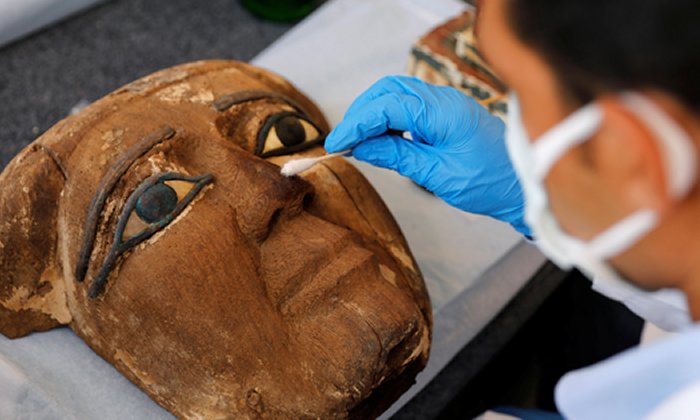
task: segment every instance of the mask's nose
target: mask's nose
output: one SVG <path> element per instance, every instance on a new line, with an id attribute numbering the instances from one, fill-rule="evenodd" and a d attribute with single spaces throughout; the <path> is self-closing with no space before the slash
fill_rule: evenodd
<path id="1" fill-rule="evenodd" d="M 280 168 L 272 164 L 260 165 L 260 166 L 252 178 L 254 193 L 239 211 L 237 216 L 239 226 L 245 235 L 258 242 L 264 241 L 275 223 L 282 217 L 293 217 L 299 214 L 312 198 L 315 190 L 311 184 L 299 177 L 284 177 L 279 172 Z"/>

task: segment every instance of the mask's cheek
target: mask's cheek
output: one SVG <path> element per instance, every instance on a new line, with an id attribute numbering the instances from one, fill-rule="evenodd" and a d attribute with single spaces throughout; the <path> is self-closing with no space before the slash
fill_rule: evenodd
<path id="1" fill-rule="evenodd" d="M 363 175 L 353 166 L 342 158 L 332 158 L 316 165 L 301 175 L 315 187 L 315 194 L 307 209 L 311 214 L 340 226 L 344 226 L 362 236 L 368 245 L 375 244 L 387 251 L 393 260 L 393 264 L 400 269 L 403 276 L 395 280 L 400 288 L 407 287 L 419 305 L 426 320 L 431 321 L 431 310 L 426 288 L 417 265 L 401 232 L 399 227 L 388 209 L 375 190 Z"/>
<path id="2" fill-rule="evenodd" d="M 81 301 L 84 322 L 75 329 L 95 351 L 160 402 L 176 401 L 179 409 L 186 413 L 188 407 L 203 407 L 207 398 L 220 398 L 227 403 L 240 400 L 256 372 L 246 370 L 263 360 L 272 372 L 278 372 L 274 357 L 289 361 L 287 343 L 278 338 L 285 336 L 286 327 L 268 300 L 264 286 L 257 274 L 259 264 L 256 247 L 250 244 L 235 223 L 235 212 L 226 200 L 232 192 L 215 184 L 177 220 L 127 255 L 116 277 L 110 278 L 104 295 L 97 299 Z"/>

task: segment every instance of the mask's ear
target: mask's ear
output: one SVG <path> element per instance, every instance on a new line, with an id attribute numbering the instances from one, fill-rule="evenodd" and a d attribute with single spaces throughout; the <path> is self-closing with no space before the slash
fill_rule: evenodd
<path id="1" fill-rule="evenodd" d="M 45 330 L 70 322 L 71 317 L 66 304 L 65 286 L 57 260 L 57 226 L 58 202 L 65 180 L 63 173 L 57 163 L 41 145 L 34 143 L 15 157 L 0 175 L 0 333 L 12 338 L 26 335 L 33 331 Z"/>

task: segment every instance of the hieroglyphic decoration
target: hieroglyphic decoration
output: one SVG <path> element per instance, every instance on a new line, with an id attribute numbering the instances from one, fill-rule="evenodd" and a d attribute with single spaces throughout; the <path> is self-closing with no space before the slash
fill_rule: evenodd
<path id="1" fill-rule="evenodd" d="M 460 15 L 437 27 L 416 42 L 412 49 L 409 64 L 409 74 L 413 75 L 430 83 L 441 85 L 449 85 L 461 90 L 466 94 L 474 98 L 489 109 L 492 114 L 504 118 L 507 112 L 507 88 L 484 60 L 479 52 L 475 35 L 475 13 L 471 11 L 465 11 Z"/>

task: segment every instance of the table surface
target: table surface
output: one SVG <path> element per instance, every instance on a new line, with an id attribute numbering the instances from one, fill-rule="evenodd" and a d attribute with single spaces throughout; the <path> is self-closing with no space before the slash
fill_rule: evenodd
<path id="1" fill-rule="evenodd" d="M 290 31 L 292 25 L 259 21 L 251 17 L 235 0 L 213 0 L 193 3 L 186 0 L 121 0 L 106 3 L 40 33 L 0 49 L 0 165 L 4 166 L 19 150 L 67 114 L 77 104 L 93 101 L 129 81 L 165 67 L 197 59 L 226 58 L 248 61 L 270 68 L 290 79 L 320 105 L 332 124 L 337 123 L 352 99 L 381 75 L 403 73 L 411 43 L 427 30 L 465 6 L 455 0 L 333 0 Z M 506 306 L 543 263 L 543 257 L 502 223 L 458 212 L 396 175 L 364 165 L 358 165 L 383 196 L 402 228 L 424 274 L 431 295 L 435 320 L 431 359 L 418 381 L 384 416 L 394 413 L 419 391 Z M 66 328 L 13 341 L 0 338 L 0 408 L 12 399 L 26 398 L 13 409 L 51 410 L 65 418 L 82 417 L 122 418 L 131 416 L 157 418 L 169 416 L 94 354 Z"/>

